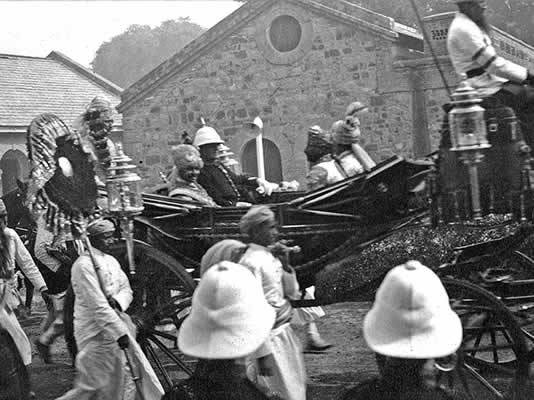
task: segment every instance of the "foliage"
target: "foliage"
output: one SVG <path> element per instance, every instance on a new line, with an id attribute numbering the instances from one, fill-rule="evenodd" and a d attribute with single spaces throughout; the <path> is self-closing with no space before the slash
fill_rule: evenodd
<path id="1" fill-rule="evenodd" d="M 97 51 L 94 59 L 91 63 L 93 70 L 121 87 L 126 88 L 181 49 L 192 40 L 204 32 L 204 28 L 194 23 L 190 22 L 189 18 L 179 18 L 181 19 L 164 21 L 161 25 L 153 29 L 147 25 L 132 25 L 123 33 L 102 44 Z"/>

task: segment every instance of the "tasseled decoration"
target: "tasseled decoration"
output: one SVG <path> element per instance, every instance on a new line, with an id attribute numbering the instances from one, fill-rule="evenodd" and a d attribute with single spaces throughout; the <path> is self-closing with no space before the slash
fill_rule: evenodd
<path id="1" fill-rule="evenodd" d="M 41 114 L 32 121 L 27 131 L 27 143 L 31 166 L 30 178 L 26 200 L 26 205 L 34 212 L 46 211 L 45 215 L 48 229 L 56 235 L 64 233 L 77 237 L 84 231 L 84 221 L 93 215 L 96 207 L 97 189 L 95 179 L 94 164 L 90 155 L 83 150 L 80 137 L 75 133 L 71 132 L 64 122 L 53 114 Z M 72 169 L 72 176 L 66 176 L 60 167 L 58 161 L 61 157 Z"/>

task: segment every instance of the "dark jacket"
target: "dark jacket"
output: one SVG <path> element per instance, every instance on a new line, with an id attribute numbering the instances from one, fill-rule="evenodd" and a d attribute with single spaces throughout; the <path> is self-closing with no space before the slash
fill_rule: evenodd
<path id="1" fill-rule="evenodd" d="M 205 164 L 201 170 L 197 181 L 208 193 L 219 206 L 235 206 L 238 201 L 242 201 L 251 202 L 251 200 L 246 194 L 246 187 L 253 188 L 257 187 L 256 178 L 250 176 L 245 174 L 238 175 L 220 165 L 214 164 Z"/>
<path id="2" fill-rule="evenodd" d="M 378 378 L 366 381 L 342 394 L 338 400 L 461 400 L 461 398 L 454 394 L 439 386 L 431 387 L 421 387 L 407 386 L 400 388 L 391 386 L 382 379 Z"/>
<path id="3" fill-rule="evenodd" d="M 198 367 L 193 376 L 179 385 L 174 387 L 171 397 L 164 397 L 164 400 L 170 399 L 191 400 L 276 400 L 261 392 L 253 383 L 246 378 L 243 368 L 225 364 L 218 368 L 209 367 L 200 372 Z"/>

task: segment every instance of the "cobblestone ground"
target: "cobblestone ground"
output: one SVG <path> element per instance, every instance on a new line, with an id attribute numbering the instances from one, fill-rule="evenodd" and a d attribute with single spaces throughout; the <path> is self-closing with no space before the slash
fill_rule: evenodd
<path id="1" fill-rule="evenodd" d="M 308 393 L 308 399 L 315 400 L 328 400 L 333 399 L 346 388 L 376 374 L 373 355 L 366 347 L 361 336 L 360 329 L 362 319 L 369 307 L 369 303 L 344 303 L 324 307 L 327 315 L 318 322 L 319 330 L 326 339 L 336 346 L 322 354 L 305 354 L 306 365 L 309 378 Z M 32 386 L 39 400 L 53 400 L 71 387 L 74 377 L 74 371 L 64 342 L 61 338 L 53 347 L 53 356 L 54 362 L 51 366 L 44 364 L 38 355 L 34 353 L 33 361 L 30 371 Z M 38 336 L 40 322 L 45 314 L 43 303 L 38 298 L 31 316 L 21 323 L 32 341 Z"/>

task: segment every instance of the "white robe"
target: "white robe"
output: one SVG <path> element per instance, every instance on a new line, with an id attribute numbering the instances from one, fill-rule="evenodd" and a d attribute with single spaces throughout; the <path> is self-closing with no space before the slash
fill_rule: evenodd
<path id="1" fill-rule="evenodd" d="M 76 358 L 77 377 L 74 388 L 58 399 L 65 400 L 132 400 L 136 398 L 136 389 L 126 362 L 125 354 L 118 346 L 117 339 L 125 334 L 130 336 L 130 345 L 128 350 L 134 363 L 135 374 L 141 376 L 140 382 L 145 400 L 160 400 L 163 394 L 163 390 L 151 366 L 136 341 L 134 328 L 128 316 L 111 308 L 100 286 L 96 272 L 88 255 L 81 255 L 72 266 L 72 283 L 75 295 L 74 316 L 74 330 L 79 352 Z M 132 292 L 128 279 L 115 258 L 93 248 L 96 261 L 100 267 L 100 274 L 106 293 L 117 301 L 123 310 L 127 309 L 132 300 Z"/>
<path id="2" fill-rule="evenodd" d="M 268 395 L 276 395 L 286 400 L 306 400 L 306 374 L 301 344 L 298 336 L 288 321 L 272 330 L 266 343 L 248 360 L 247 373 L 250 379 L 263 391 Z M 267 248 L 256 244 L 251 244 L 239 262 L 250 269 L 261 283 L 267 302 L 276 309 L 281 307 L 289 298 L 296 299 L 300 297 L 299 286 L 294 273 L 284 271 L 279 260 L 275 258 Z M 263 356 L 269 352 L 273 357 L 274 361 L 273 376 L 259 376 L 256 361 L 252 358 Z"/>
<path id="3" fill-rule="evenodd" d="M 30 343 L 27 337 L 15 316 L 14 311 L 20 303 L 20 296 L 16 287 L 16 278 L 14 274 L 15 262 L 38 291 L 46 290 L 46 285 L 42 277 L 31 256 L 18 235 L 13 229 L 6 228 L 5 233 L 7 237 L 8 245 L 8 252 L 9 256 L 7 269 L 13 274 L 13 279 L 0 279 L 0 325 L 10 334 L 16 345 L 19 351 L 24 364 L 30 365 L 32 352 Z"/>

